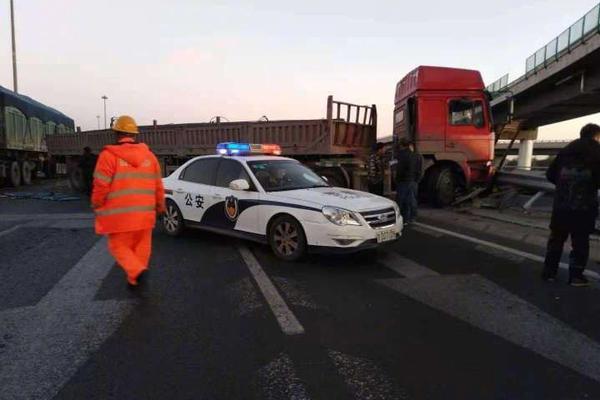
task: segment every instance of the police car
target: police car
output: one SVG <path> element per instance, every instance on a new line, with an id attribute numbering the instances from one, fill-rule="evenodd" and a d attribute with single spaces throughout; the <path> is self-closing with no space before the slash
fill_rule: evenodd
<path id="1" fill-rule="evenodd" d="M 162 220 L 165 231 L 172 236 L 179 235 L 184 228 L 197 228 L 270 244 L 275 255 L 285 260 L 296 260 L 308 251 L 328 251 L 349 252 L 375 247 L 383 243 L 395 240 L 400 236 L 403 224 L 396 202 L 369 193 L 330 186 L 324 179 L 296 160 L 279 156 L 282 152 L 278 145 L 259 145 L 240 143 L 220 143 L 217 148 L 217 155 L 196 157 L 184 164 L 163 180 L 165 188 L 167 210 Z"/>

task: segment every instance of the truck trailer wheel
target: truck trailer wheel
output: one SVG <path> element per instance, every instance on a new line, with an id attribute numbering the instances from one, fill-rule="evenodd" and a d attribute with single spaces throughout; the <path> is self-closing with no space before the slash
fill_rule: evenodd
<path id="1" fill-rule="evenodd" d="M 444 207 L 453 203 L 456 196 L 456 180 L 452 170 L 448 167 L 436 167 L 429 176 L 427 183 L 428 187 L 427 194 L 430 203 L 436 207 Z"/>
<path id="2" fill-rule="evenodd" d="M 25 185 L 31 185 L 33 176 L 33 169 L 32 164 L 28 161 L 24 161 L 22 164 L 21 170 L 22 182 Z"/>
<path id="3" fill-rule="evenodd" d="M 9 182 L 11 186 L 15 187 L 19 187 L 21 184 L 21 167 L 17 161 L 12 161 L 10 165 L 9 174 Z"/>

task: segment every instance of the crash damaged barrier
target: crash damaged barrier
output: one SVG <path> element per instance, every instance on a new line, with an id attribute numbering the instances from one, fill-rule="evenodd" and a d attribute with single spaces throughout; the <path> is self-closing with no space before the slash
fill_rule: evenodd
<path id="1" fill-rule="evenodd" d="M 72 201 L 81 200 L 81 197 L 76 195 L 70 194 L 51 192 L 7 192 L 2 194 L 1 192 L 0 197 L 3 197 L 13 199 L 31 199 L 53 201 Z"/>

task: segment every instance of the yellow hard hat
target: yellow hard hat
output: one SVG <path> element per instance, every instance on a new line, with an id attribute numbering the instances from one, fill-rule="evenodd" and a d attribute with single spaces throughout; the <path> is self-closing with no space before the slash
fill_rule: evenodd
<path id="1" fill-rule="evenodd" d="M 112 130 L 118 132 L 129 134 L 139 134 L 139 130 L 137 125 L 134 119 L 130 116 L 126 115 L 122 115 L 117 118 L 112 126 Z"/>

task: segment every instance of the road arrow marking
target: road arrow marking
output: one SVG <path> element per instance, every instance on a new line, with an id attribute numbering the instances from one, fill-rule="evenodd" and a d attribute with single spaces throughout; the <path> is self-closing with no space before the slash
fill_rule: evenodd
<path id="1" fill-rule="evenodd" d="M 262 398 L 269 400 L 278 400 L 282 399 L 299 400 L 309 400 L 310 398 L 304 385 L 297 376 L 293 363 L 289 356 L 284 353 L 280 353 L 277 358 L 261 368 L 258 372 L 258 376 L 259 384 L 263 393 Z"/>
<path id="2" fill-rule="evenodd" d="M 0 352 L 0 391 L 3 400 L 32 399 L 49 399 L 55 396 L 63 385 L 70 379 L 91 354 L 95 352 L 105 340 L 113 334 L 132 309 L 135 303 L 131 301 L 93 301 L 96 292 L 115 262 L 107 252 L 106 239 L 104 238 L 97 242 L 36 306 L 6 310 L 0 313 L 0 337 L 8 338 L 6 345 Z"/>
<path id="3" fill-rule="evenodd" d="M 328 354 L 330 358 L 347 385 L 353 391 L 355 399 L 407 399 L 408 395 L 395 384 L 373 361 L 332 350 L 328 350 Z"/>
<path id="4" fill-rule="evenodd" d="M 538 354 L 595 380 L 600 382 L 600 345 L 589 337 L 571 328 L 566 324 L 499 286 L 478 275 L 439 275 L 432 270 L 432 275 L 422 275 L 414 279 L 397 279 L 376 280 L 376 282 L 427 305 Z M 396 254 L 398 261 L 404 258 Z M 427 270 L 425 266 L 420 266 L 422 270 Z"/>

